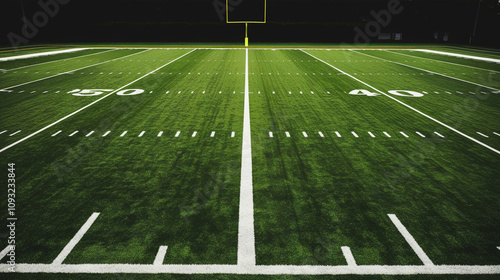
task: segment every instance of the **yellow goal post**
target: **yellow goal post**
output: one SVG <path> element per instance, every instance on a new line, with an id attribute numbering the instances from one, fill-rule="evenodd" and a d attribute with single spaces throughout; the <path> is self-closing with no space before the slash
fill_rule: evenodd
<path id="1" fill-rule="evenodd" d="M 254 21 L 256 20 L 250 21 L 230 21 L 229 18 L 229 0 L 226 0 L 226 23 L 244 23 L 245 25 L 245 47 L 248 47 L 249 43 L 248 36 L 248 25 L 249 23 L 262 24 L 266 23 L 267 17 L 267 0 L 264 0 L 264 16 L 262 21 Z"/>

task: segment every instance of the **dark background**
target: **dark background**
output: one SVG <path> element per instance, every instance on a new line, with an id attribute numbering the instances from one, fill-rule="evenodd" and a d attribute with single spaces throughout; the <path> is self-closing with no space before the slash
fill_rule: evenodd
<path id="1" fill-rule="evenodd" d="M 244 24 L 225 24 L 225 15 L 217 9 L 224 9 L 225 0 L 63 0 L 70 2 L 59 7 L 59 12 L 49 19 L 45 25 L 40 27 L 33 38 L 26 38 L 29 44 L 51 43 L 146 42 L 171 43 L 178 42 L 242 42 L 244 37 Z M 477 30 L 472 42 L 473 45 L 500 48 L 500 0 L 399 0 L 403 11 L 397 15 L 393 15 L 389 24 L 381 28 L 380 32 L 389 34 L 392 39 L 380 39 L 376 36 L 370 38 L 370 42 L 437 43 L 469 44 L 479 8 Z M 387 9 L 388 0 L 268 0 L 267 24 L 249 24 L 249 37 L 251 42 L 348 43 L 356 43 L 354 27 L 364 30 L 366 25 L 374 20 L 370 12 Z M 38 1 L 48 2 L 57 0 L 0 0 L 0 45 L 11 46 L 8 33 L 22 36 L 23 14 L 31 21 L 36 13 L 42 10 Z M 230 19 L 236 20 L 243 16 L 249 19 L 259 19 L 262 0 L 231 0 L 233 10 Z M 393 33 L 402 33 L 402 41 L 394 41 Z"/>

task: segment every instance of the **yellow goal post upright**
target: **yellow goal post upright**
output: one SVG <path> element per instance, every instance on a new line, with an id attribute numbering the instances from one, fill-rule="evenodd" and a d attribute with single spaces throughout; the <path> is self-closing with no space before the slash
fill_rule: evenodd
<path id="1" fill-rule="evenodd" d="M 264 16 L 262 21 L 230 21 L 229 18 L 229 0 L 226 0 L 226 23 L 244 23 L 245 25 L 245 47 L 248 47 L 249 43 L 248 34 L 248 24 L 250 23 L 261 24 L 266 23 L 267 17 L 267 0 L 264 0 Z"/>

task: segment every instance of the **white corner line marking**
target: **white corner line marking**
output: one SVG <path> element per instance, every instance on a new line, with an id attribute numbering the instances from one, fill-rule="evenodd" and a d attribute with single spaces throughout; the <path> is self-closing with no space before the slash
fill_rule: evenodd
<path id="1" fill-rule="evenodd" d="M 470 140 L 496 153 L 500 155 L 500 151 L 474 138 L 448 125 L 412 107 L 392 96 L 382 91 L 381 91 L 370 85 L 345 72 L 318 58 L 302 50 L 301 51 L 335 69 L 341 73 L 363 84 L 372 89 L 393 100 L 404 106 L 425 117 L 441 125 Z"/>
<path id="2" fill-rule="evenodd" d="M 398 230 L 404 238 L 423 263 L 423 264 L 427 266 L 431 266 L 435 265 L 433 263 L 423 250 L 418 244 L 411 234 L 408 231 L 405 227 L 400 221 L 395 214 L 388 214 L 389 217 Z"/>
<path id="3" fill-rule="evenodd" d="M 350 247 L 344 246 L 342 246 L 341 249 L 346 260 L 348 266 L 357 266 L 356 262 L 350 249 Z"/>
<path id="4" fill-rule="evenodd" d="M 245 63 L 245 83 L 243 128 L 242 151 L 240 190 L 239 204 L 238 235 L 237 263 L 239 267 L 244 267 L 248 268 L 255 267 L 256 262 L 255 245 L 254 218 L 253 187 L 251 138 L 250 119 L 249 87 L 248 54 L 248 48 L 246 48 Z"/>
<path id="5" fill-rule="evenodd" d="M 18 144 L 23 142 L 53 126 L 80 112 L 93 105 L 110 96 L 132 84 L 146 77 L 162 68 L 175 61 L 198 49 L 194 49 L 190 51 L 165 64 L 150 72 L 121 87 L 110 93 L 98 99 L 79 109 L 56 121 L 21 139 L 1 149 L 0 148 L 0 153 L 1 153 L 17 145 Z"/>
<path id="6" fill-rule="evenodd" d="M 70 253 L 92 225 L 96 219 L 97 219 L 100 214 L 99 212 L 94 212 L 75 235 L 54 260 L 52 263 L 54 265 L 60 265 Z"/>
<path id="7" fill-rule="evenodd" d="M 162 265 L 168 248 L 168 246 L 160 246 L 157 253 L 153 263 L 153 265 L 157 266 Z"/>

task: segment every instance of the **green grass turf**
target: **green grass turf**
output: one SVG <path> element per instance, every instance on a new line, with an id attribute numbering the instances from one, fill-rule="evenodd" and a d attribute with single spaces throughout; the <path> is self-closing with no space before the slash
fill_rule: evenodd
<path id="1" fill-rule="evenodd" d="M 249 71 L 257 264 L 346 265 L 340 247 L 349 245 L 359 265 L 417 265 L 421 262 L 388 218 L 387 213 L 395 213 L 436 264 L 499 264 L 499 198 L 498 155 L 414 112 L 385 96 L 349 96 L 350 90 L 370 88 L 298 50 L 249 50 Z M 131 96 L 111 96 L 2 154 L 2 164 L 16 161 L 19 199 L 18 262 L 50 263 L 92 213 L 102 213 L 64 263 L 152 263 L 159 246 L 169 245 L 165 264 L 236 264 L 245 50 L 197 50 L 125 88 L 146 90 L 143 94 Z M 398 62 L 499 88 L 498 73 L 402 56 L 398 53 L 434 58 L 497 71 L 497 66 L 405 51 L 345 51 L 307 50 L 313 55 L 383 91 L 402 89 L 429 93 L 417 98 L 394 96 L 400 100 L 498 149 L 500 141 L 492 132 L 499 131 L 498 95 L 473 85 L 394 64 Z M 12 93 L 2 92 L 0 131 L 23 131 L 15 136 L 0 135 L 1 148 L 104 96 L 73 96 L 67 92 L 76 89 L 118 89 L 191 50 L 121 50 L 23 68 L 27 73 L 3 73 L 0 86 L 4 88 L 101 62 L 107 63 L 14 88 Z M 415 276 L 396 279 L 472 279 L 458 276 Z M 120 279 L 118 275 L 79 275 L 83 279 Z M 258 279 L 318 279 L 314 277 L 281 276 Z M 33 64 L 47 62 L 46 58 L 29 59 Z M 336 277 L 334 279 L 364 279 L 357 276 Z M 477 135 L 476 130 L 491 135 L 487 139 Z M 434 131 L 442 133 L 446 138 L 432 137 Z M 141 276 L 137 279 L 153 279 L 157 276 Z M 395 279 L 382 276 L 365 279 Z M 67 136 L 75 130 L 81 131 L 73 137 Z M 84 137 L 89 131 L 96 131 L 91 137 Z M 353 138 L 351 131 L 357 132 L 360 138 Z M 425 134 L 426 138 L 419 137 L 415 131 Z M 371 139 L 368 130 L 378 136 Z M 49 136 L 61 129 L 59 136 Z M 411 136 L 405 139 L 400 130 Z M 384 137 L 383 130 L 393 137 Z M 343 136 L 337 139 L 335 130 Z M 178 280 L 186 276 L 171 276 Z M 474 279 L 489 279 L 480 275 Z M 0 175 L 6 177 L 6 169 Z"/>

